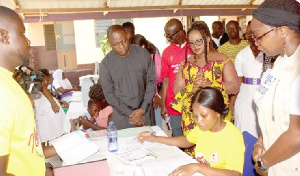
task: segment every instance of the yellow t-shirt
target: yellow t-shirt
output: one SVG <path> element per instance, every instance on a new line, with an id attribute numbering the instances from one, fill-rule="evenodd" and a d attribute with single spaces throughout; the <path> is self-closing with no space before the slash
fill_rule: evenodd
<path id="1" fill-rule="evenodd" d="M 0 68 L 0 156 L 9 155 L 8 162 L 7 173 L 13 174 L 17 176 L 41 176 L 45 175 L 45 164 L 44 157 L 42 149 L 35 126 L 34 113 L 29 99 L 27 95 L 13 78 L 11 72 L 1 67 Z"/>
<path id="2" fill-rule="evenodd" d="M 244 158 L 245 147 L 243 137 L 241 133 L 231 122 L 226 121 L 226 126 L 222 131 L 216 132 L 206 131 L 202 131 L 197 125 L 187 136 L 187 140 L 192 143 L 196 144 L 195 155 L 195 159 L 200 163 L 205 165 L 209 165 L 211 167 L 221 169 L 233 170 L 237 171 L 241 173 L 243 172 Z"/>
<path id="3" fill-rule="evenodd" d="M 218 48 L 218 50 L 219 52 L 224 54 L 228 56 L 232 61 L 234 64 L 236 56 L 242 49 L 243 49 L 250 44 L 245 40 L 241 40 L 241 42 L 237 45 L 233 45 L 229 43 L 229 41 L 224 44 Z"/>

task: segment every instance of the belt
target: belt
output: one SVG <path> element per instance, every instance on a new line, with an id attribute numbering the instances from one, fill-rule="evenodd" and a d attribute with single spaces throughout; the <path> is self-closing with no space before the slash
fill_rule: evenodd
<path id="1" fill-rule="evenodd" d="M 244 84 L 255 85 L 260 85 L 261 83 L 261 79 L 259 78 L 249 78 L 245 77 L 243 78 L 243 82 Z"/>

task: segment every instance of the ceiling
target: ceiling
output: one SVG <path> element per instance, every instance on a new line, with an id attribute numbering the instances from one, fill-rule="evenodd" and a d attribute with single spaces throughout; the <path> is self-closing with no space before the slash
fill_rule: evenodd
<path id="1" fill-rule="evenodd" d="M 123 12 L 130 12 L 134 16 L 153 16 L 157 15 L 164 16 L 171 13 L 182 15 L 192 15 L 195 13 L 201 15 L 226 15 L 249 14 L 261 4 L 265 0 L 0 0 L 0 5 L 6 6 L 17 11 L 24 19 L 43 15 L 43 16 L 63 14 L 64 15 L 69 14 L 67 15 L 82 13 L 102 13 L 102 17 L 104 17 L 108 14 L 119 13 L 119 15 L 114 15 L 122 17 L 125 13 Z"/>

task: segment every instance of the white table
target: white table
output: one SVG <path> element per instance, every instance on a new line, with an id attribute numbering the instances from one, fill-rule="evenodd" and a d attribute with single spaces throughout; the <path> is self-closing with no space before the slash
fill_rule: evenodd
<path id="1" fill-rule="evenodd" d="M 107 145 L 107 137 L 102 137 L 94 142 L 100 147 L 100 151 L 80 162 L 80 163 L 84 163 L 103 159 L 107 159 L 111 175 L 112 176 L 131 176 L 135 175 L 142 176 L 163 176 L 167 175 L 172 171 L 178 167 L 185 164 L 192 163 L 197 162 L 189 156 L 178 148 L 177 147 L 160 144 L 154 144 L 156 145 L 148 148 L 154 148 L 161 155 L 156 158 L 152 156 L 147 157 L 137 161 L 130 164 L 126 164 L 119 159 L 120 153 L 125 150 L 128 145 L 128 141 L 133 140 L 133 138 L 141 132 L 146 130 L 149 131 L 155 131 L 157 136 L 167 136 L 158 126 L 149 127 L 144 127 L 124 129 L 118 131 L 119 151 L 116 153 L 112 153 L 108 152 Z M 197 173 L 193 175 L 203 175 L 201 174 Z M 164 155 L 164 151 L 166 154 Z"/>
<path id="2" fill-rule="evenodd" d="M 87 112 L 87 107 L 84 107 L 82 103 L 82 96 L 81 92 L 77 91 L 78 92 L 74 92 L 71 99 L 69 104 L 69 108 L 67 113 L 67 117 L 70 119 L 78 118 L 78 117 L 82 115 L 82 114 Z"/>

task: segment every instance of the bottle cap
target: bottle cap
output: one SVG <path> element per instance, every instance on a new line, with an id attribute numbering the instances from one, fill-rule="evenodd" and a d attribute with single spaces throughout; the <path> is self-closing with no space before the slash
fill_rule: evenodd
<path id="1" fill-rule="evenodd" d="M 111 121 L 110 120 L 109 125 L 114 125 L 114 123 L 115 122 Z"/>

